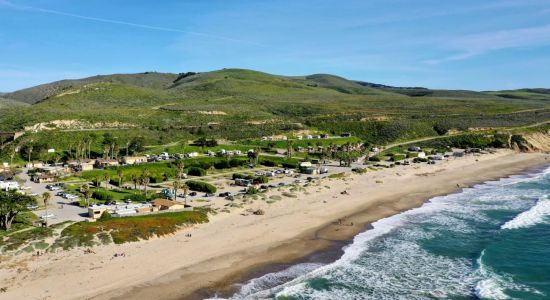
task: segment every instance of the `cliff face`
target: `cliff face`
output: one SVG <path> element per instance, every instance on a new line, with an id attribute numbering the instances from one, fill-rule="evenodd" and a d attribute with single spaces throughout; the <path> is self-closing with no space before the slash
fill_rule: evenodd
<path id="1" fill-rule="evenodd" d="M 539 132 L 535 133 L 531 133 L 520 136 L 512 136 L 510 146 L 511 144 L 511 148 L 524 152 L 532 152 L 537 151 L 550 152 L 550 131 L 545 133 Z"/>

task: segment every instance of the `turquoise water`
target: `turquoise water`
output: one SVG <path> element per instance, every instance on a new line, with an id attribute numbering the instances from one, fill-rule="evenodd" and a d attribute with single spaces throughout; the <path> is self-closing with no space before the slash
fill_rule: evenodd
<path id="1" fill-rule="evenodd" d="M 435 198 L 422 207 L 373 223 L 374 228 L 356 236 L 352 244 L 346 247 L 343 256 L 332 264 L 299 264 L 280 272 L 271 273 L 243 284 L 233 299 L 550 299 L 550 168 L 530 175 L 515 176 L 497 181 L 484 183 L 455 194 Z"/>

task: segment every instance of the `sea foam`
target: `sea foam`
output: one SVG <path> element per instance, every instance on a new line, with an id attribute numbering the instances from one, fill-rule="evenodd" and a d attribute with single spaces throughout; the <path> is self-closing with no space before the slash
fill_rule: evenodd
<path id="1" fill-rule="evenodd" d="M 550 215 L 550 201 L 547 195 L 540 198 L 534 206 L 530 209 L 517 215 L 515 218 L 507 222 L 501 226 L 501 229 L 516 229 L 529 227 L 540 223 L 545 221 Z"/>

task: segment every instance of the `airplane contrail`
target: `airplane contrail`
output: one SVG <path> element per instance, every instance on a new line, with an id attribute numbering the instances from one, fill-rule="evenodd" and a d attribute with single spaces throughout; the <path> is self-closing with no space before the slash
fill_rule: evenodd
<path id="1" fill-rule="evenodd" d="M 153 30 L 188 34 L 227 41 L 231 42 L 247 44 L 264 47 L 264 45 L 251 41 L 205 33 L 193 31 L 188 31 L 174 28 L 155 26 L 144 24 L 123 21 L 82 15 L 70 13 L 54 10 L 30 6 L 18 5 L 6 0 L 0 0 L 0 4 L 14 9 L 52 14 L 93 21 L 106 23 L 129 26 L 146 29 Z"/>

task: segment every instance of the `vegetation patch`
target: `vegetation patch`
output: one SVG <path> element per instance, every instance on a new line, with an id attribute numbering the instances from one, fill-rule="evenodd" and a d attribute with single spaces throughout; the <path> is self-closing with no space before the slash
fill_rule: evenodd
<path id="1" fill-rule="evenodd" d="M 193 211 L 191 212 L 172 212 L 150 215 L 115 218 L 102 218 L 95 222 L 80 222 L 70 225 L 61 232 L 61 236 L 52 246 L 55 250 L 56 248 L 69 249 L 75 247 L 91 247 L 100 243 L 105 244 L 111 241 L 117 244 L 142 240 L 147 240 L 153 237 L 160 237 L 174 233 L 183 226 L 208 222 L 207 215 L 201 211 Z"/>

